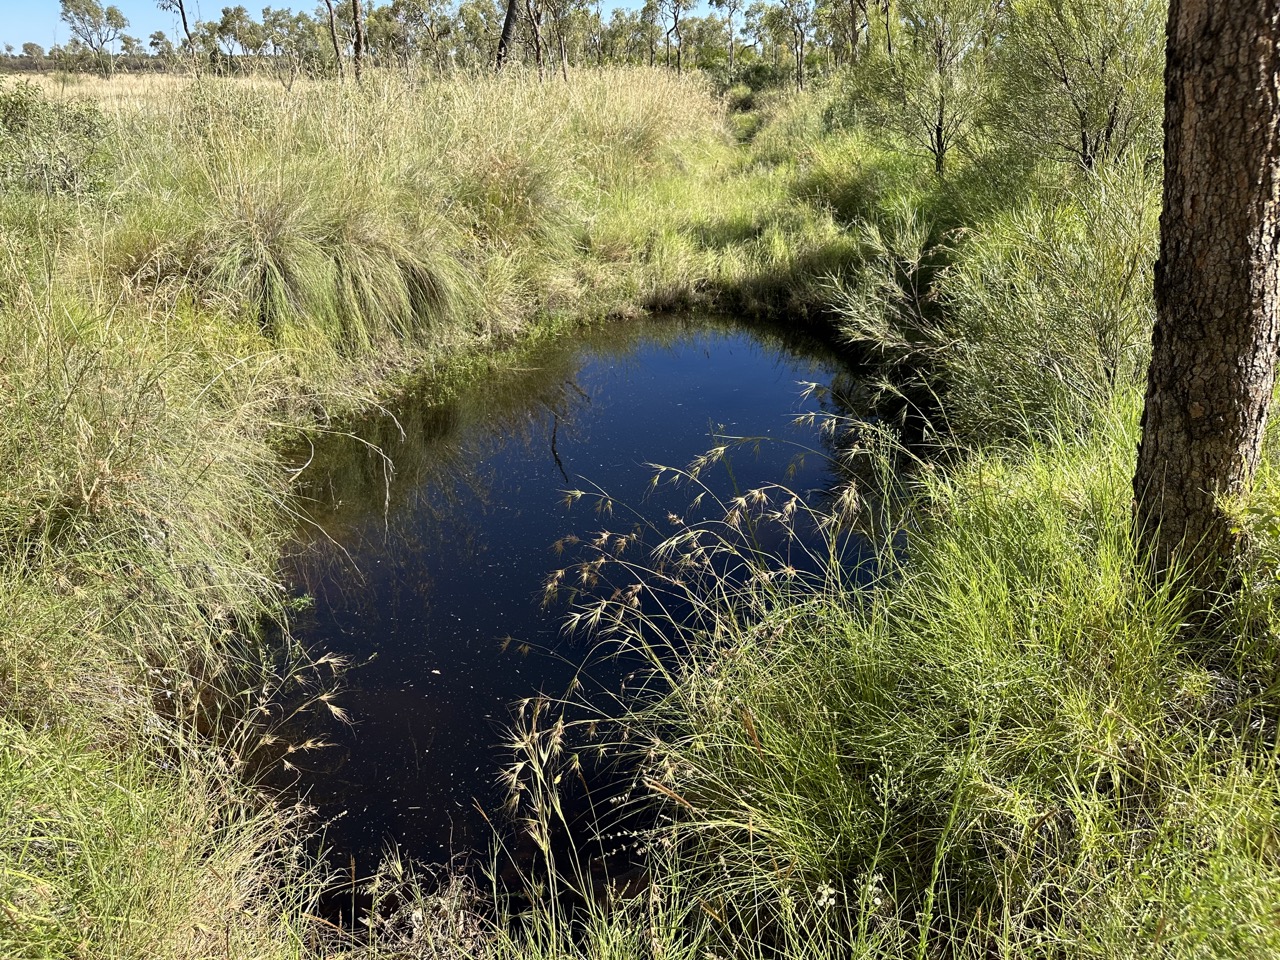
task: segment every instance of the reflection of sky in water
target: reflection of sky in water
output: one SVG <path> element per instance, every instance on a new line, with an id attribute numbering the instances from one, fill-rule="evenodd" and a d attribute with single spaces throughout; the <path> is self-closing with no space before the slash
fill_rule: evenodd
<path id="1" fill-rule="evenodd" d="M 476 801 L 492 816 L 501 800 L 493 779 L 503 757 L 495 747 L 510 716 L 507 704 L 535 692 L 562 694 L 587 650 L 559 634 L 565 608 L 541 609 L 540 598 L 546 574 L 566 561 L 550 549 L 564 534 L 629 529 L 631 509 L 660 524 L 669 509 L 685 513 L 687 489 L 649 491 L 648 461 L 681 467 L 712 446 L 711 433 L 773 437 L 816 448 L 816 431 L 791 425 L 794 415 L 817 405 L 801 399 L 799 381 L 830 382 L 835 365 L 828 359 L 807 359 L 740 331 L 660 332 L 642 325 L 620 343 L 617 330 L 565 347 L 552 347 L 441 408 L 423 408 L 407 401 L 395 412 L 399 428 L 387 417 L 371 419 L 362 440 L 383 447 L 397 466 L 392 475 L 366 443 L 339 440 L 324 445 L 309 468 L 322 536 L 313 530 L 291 561 L 295 589 L 316 599 L 295 626 L 306 643 L 369 663 L 350 672 L 339 700 L 355 723 L 321 731 L 337 746 L 301 760 L 303 788 L 324 819 L 334 818 L 326 838 L 341 854 L 354 853 L 364 867 L 393 836 L 409 855 L 432 861 L 488 841 Z M 732 481 L 723 467 L 709 475 L 720 494 L 782 480 L 799 490 L 830 484 L 824 460 L 812 452 L 793 478 L 786 477 L 798 449 L 787 443 L 764 443 L 758 455 L 743 449 L 732 456 Z M 569 487 L 604 490 L 617 503 L 613 518 L 600 518 L 584 501 L 567 509 L 562 492 Z M 596 682 L 615 689 L 618 679 L 606 663 L 591 669 Z"/>

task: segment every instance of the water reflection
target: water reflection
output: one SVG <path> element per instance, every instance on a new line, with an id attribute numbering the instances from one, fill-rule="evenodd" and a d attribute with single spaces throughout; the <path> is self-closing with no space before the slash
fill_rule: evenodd
<path id="1" fill-rule="evenodd" d="M 393 410 L 367 419 L 352 437 L 332 437 L 316 445 L 302 474 L 315 524 L 302 529 L 287 568 L 296 592 L 310 599 L 295 627 L 312 649 L 334 651 L 359 662 L 338 701 L 355 722 L 321 731 L 336 747 L 300 760 L 300 787 L 330 824 L 326 840 L 342 855 L 370 867 L 390 837 L 410 856 L 433 861 L 487 843 L 487 822 L 501 802 L 494 775 L 502 758 L 496 749 L 513 702 L 537 693 L 564 695 L 586 651 L 560 635 L 565 609 L 540 606 L 544 578 L 564 561 L 551 548 L 566 535 L 584 536 L 606 524 L 627 529 L 624 509 L 658 522 L 672 511 L 693 519 L 716 512 L 709 500 L 690 515 L 687 490 L 649 490 L 650 463 L 682 466 L 707 449 L 715 435 L 768 437 L 756 453 L 740 451 L 710 481 L 724 495 L 777 481 L 801 490 L 829 488 L 835 480 L 823 456 L 795 457 L 797 449 L 820 444 L 816 430 L 794 426 L 795 415 L 819 409 L 820 400 L 801 397 L 801 382 L 831 383 L 839 364 L 816 346 L 701 321 L 606 328 L 568 345 L 549 345 L 486 377 L 445 404 L 428 404 L 412 391 Z M 608 522 L 581 505 L 568 509 L 563 492 L 570 488 L 608 491 L 616 512 Z M 603 663 L 592 666 L 592 681 L 616 690 L 624 668 Z"/>

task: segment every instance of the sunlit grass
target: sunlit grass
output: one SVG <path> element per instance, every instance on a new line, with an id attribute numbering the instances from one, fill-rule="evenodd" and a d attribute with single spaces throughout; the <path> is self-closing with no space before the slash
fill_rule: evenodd
<path id="1" fill-rule="evenodd" d="M 637 764 L 632 803 L 652 808 L 659 824 L 642 835 L 647 882 L 639 897 L 595 907 L 579 942 L 556 941 L 550 917 L 534 920 L 530 937 L 503 942 L 503 955 L 597 957 L 644 942 L 663 957 L 1041 956 L 1138 957 L 1155 942 L 1168 957 L 1270 956 L 1280 945 L 1270 916 L 1280 883 L 1273 833 L 1279 788 L 1272 733 L 1276 720 L 1274 635 L 1243 648 L 1233 641 L 1275 594 L 1255 594 L 1211 625 L 1188 626 L 1186 597 L 1140 578 L 1129 533 L 1131 453 L 1137 433 L 1137 394 L 1129 391 L 1080 434 L 1075 425 L 1037 441 L 972 456 L 951 472 L 921 472 L 901 530 L 879 554 L 874 582 L 856 591 L 838 559 L 807 573 L 752 551 L 746 518 L 732 516 L 752 502 L 760 522 L 802 524 L 783 490 L 749 494 L 720 522 L 678 533 L 647 562 L 602 555 L 586 563 L 591 575 L 618 588 L 633 580 L 640 603 L 625 588 L 578 615 L 602 640 L 647 655 L 653 676 L 604 743 Z M 541 720 L 516 732 L 518 775 L 532 823 L 554 822 L 557 808 L 543 796 L 599 746 L 544 704 Z M 668 620 L 651 596 L 682 597 L 691 614 Z"/>
<path id="2" fill-rule="evenodd" d="M 524 335 L 542 318 L 601 309 L 619 283 L 581 270 L 577 227 L 615 192 L 675 163 L 687 143 L 719 135 L 719 108 L 700 85 L 655 74 L 600 73 L 574 88 L 539 86 L 517 76 L 419 85 L 384 75 L 362 87 L 165 78 L 43 82 L 47 99 L 24 97 L 42 123 L 5 142 L 19 175 L 0 199 L 0 449 L 7 465 L 0 493 L 0 952 L 6 956 L 291 957 L 322 954 L 325 924 L 307 916 L 321 880 L 303 849 L 302 816 L 252 787 L 253 772 L 317 744 L 287 740 L 281 722 L 298 709 L 342 710 L 329 694 L 336 662 L 313 662 L 268 626 L 286 623 L 276 564 L 298 514 L 280 446 L 299 430 L 360 408 L 413 367 L 465 369 L 465 354 Z M 72 125 L 81 109 L 102 129 Z"/>
<path id="3" fill-rule="evenodd" d="M 758 96 L 736 144 L 704 82 L 653 71 L 580 72 L 569 86 L 507 74 L 426 82 L 376 72 L 363 87 L 302 80 L 290 91 L 264 79 L 39 77 L 52 104 L 99 103 L 110 129 L 91 143 L 42 139 L 21 158 L 36 173 L 0 197 L 0 517 L 0 949 L 5 956 L 311 956 L 664 957 L 1269 957 L 1279 952 L 1277 843 L 1274 463 L 1236 513 L 1259 535 L 1240 569 L 1244 592 L 1208 622 L 1186 623 L 1183 597 L 1137 578 L 1128 531 L 1139 381 L 1149 322 L 1155 186 L 1138 166 L 1078 174 L 976 142 L 942 181 L 890 135 L 843 123 L 830 90 L 802 97 Z M 300 852 L 297 812 L 276 808 L 246 785 L 250 769 L 311 745 L 278 741 L 281 702 L 342 710 L 325 692 L 333 672 L 259 629 L 284 619 L 275 567 L 296 510 L 280 440 L 366 405 L 406 370 L 484 377 L 478 350 L 572 325 L 562 319 L 705 306 L 793 319 L 821 316 L 866 358 L 876 400 L 895 396 L 930 416 L 947 459 L 904 476 L 880 406 L 875 427 L 828 435 L 846 473 L 883 486 L 848 488 L 836 522 L 777 487 L 724 502 L 722 522 L 679 532 L 652 558 L 611 536 L 583 572 L 622 591 L 576 620 L 649 657 L 654 680 L 596 749 L 619 750 L 637 765 L 632 797 L 659 825 L 636 836 L 649 858 L 626 892 L 596 890 L 575 862 L 526 878 L 545 897 L 512 924 L 484 919 L 486 891 L 457 878 L 432 879 L 393 857 L 373 883 L 381 910 L 361 939 L 306 916 L 319 879 Z M 576 776 L 582 743 L 547 701 L 532 701 L 512 739 L 518 814 L 548 850 L 563 778 Z M 743 530 L 811 521 L 834 538 L 809 538 L 806 565 L 761 554 Z M 852 513 L 876 535 L 875 570 L 855 571 L 836 533 Z M 678 598 L 682 616 L 654 615 L 647 590 Z M 561 893 L 588 905 L 571 917 Z"/>

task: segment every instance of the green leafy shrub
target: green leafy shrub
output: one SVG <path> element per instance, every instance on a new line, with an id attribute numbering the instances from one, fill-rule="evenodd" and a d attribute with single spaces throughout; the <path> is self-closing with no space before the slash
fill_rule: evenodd
<path id="1" fill-rule="evenodd" d="M 1154 310 L 1151 273 L 1157 239 L 1158 187 L 1139 164 L 1108 166 L 1076 182 L 1070 189 L 1032 198 L 969 229 L 961 228 L 943 238 L 908 197 L 890 215 L 861 225 L 863 251 L 858 268 L 833 288 L 843 335 L 881 357 L 886 374 L 897 390 L 917 386 L 941 398 L 941 411 L 949 431 L 963 443 L 1033 433 L 1063 422 L 1083 424 L 1145 375 Z"/>
<path id="2" fill-rule="evenodd" d="M 990 125 L 1028 153 L 1076 162 L 1088 168 L 1132 150 L 1143 158 L 1159 155 L 1163 98 L 1163 31 L 1167 5 L 1156 0 L 1019 0 L 1009 5 L 1008 31 L 995 59 L 995 84 L 989 112 Z"/>
<path id="3" fill-rule="evenodd" d="M 0 188 L 58 193 L 82 194 L 101 187 L 106 181 L 106 155 L 102 143 L 110 125 L 100 109 L 88 100 L 52 100 L 30 82 L 22 81 L 10 87 L 0 87 Z"/>

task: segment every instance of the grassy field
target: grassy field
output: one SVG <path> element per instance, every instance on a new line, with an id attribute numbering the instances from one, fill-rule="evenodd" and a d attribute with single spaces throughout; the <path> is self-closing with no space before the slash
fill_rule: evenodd
<path id="1" fill-rule="evenodd" d="M 1177 591 L 1152 591 L 1134 572 L 1129 485 L 1149 327 L 1159 188 L 1148 156 L 1121 156 L 1090 171 L 1019 151 L 993 134 L 952 159 L 944 178 L 899 135 L 860 115 L 860 92 L 839 79 L 799 96 L 714 96 L 703 79 L 637 70 L 579 72 L 572 84 L 538 84 L 519 74 L 421 84 L 377 74 L 362 87 L 300 81 L 292 91 L 250 79 L 51 79 L 0 86 L 0 446 L 9 468 L 0 486 L 0 955 L 18 957 L 815 957 L 1269 957 L 1280 951 L 1280 787 L 1275 619 L 1280 493 L 1273 459 L 1237 513 L 1253 544 L 1239 564 L 1242 591 L 1193 624 Z M 383 918 L 357 943 L 310 916 L 322 879 L 300 845 L 301 812 L 263 801 L 249 771 L 318 745 L 281 741 L 282 707 L 341 711 L 331 692 L 342 664 L 313 660 L 268 625 L 287 624 L 276 560 L 298 511 L 280 449 L 308 430 L 332 429 L 414 371 L 434 371 L 439 386 L 484 374 L 507 347 L 644 312 L 706 306 L 820 326 L 866 363 L 850 392 L 877 429 L 833 416 L 828 430 L 851 484 L 840 501 L 884 543 L 870 587 L 857 590 L 836 545 L 811 577 L 745 548 L 736 531 L 753 523 L 801 524 L 806 512 L 778 490 L 726 506 L 725 522 L 682 532 L 658 559 L 677 565 L 700 624 L 657 623 L 672 647 L 655 650 L 627 606 L 598 611 L 615 638 L 653 656 L 654 683 L 612 733 L 639 765 L 635 798 L 659 816 L 645 885 L 569 923 L 553 898 L 511 928 L 484 922 L 464 881 L 438 886 L 391 863 Z M 576 761 L 551 706 L 514 740 L 535 825 L 555 816 L 553 785 Z M 736 550 L 753 577 L 735 584 L 709 574 L 708 554 Z M 606 558 L 645 589 L 644 562 Z"/>
<path id="2" fill-rule="evenodd" d="M 0 955 L 18 957 L 303 956 L 323 926 L 304 917 L 319 878 L 301 858 L 296 811 L 274 808 L 245 781 L 252 764 L 312 745 L 275 742 L 281 702 L 338 710 L 328 696 L 336 667 L 262 636 L 265 624 L 285 621 L 275 562 L 296 516 L 280 444 L 373 402 L 401 374 L 427 367 L 484 373 L 471 357 L 560 321 L 596 317 L 633 300 L 637 270 L 591 253 L 585 238 L 604 208 L 723 139 L 720 107 L 697 82 L 602 72 L 573 87 L 540 87 L 519 77 L 419 86 L 389 78 L 363 89 L 168 78 L 0 86 L 0 250 L 0 445 L 8 465 L 0 492 L 0 745 Z"/>
<path id="3" fill-rule="evenodd" d="M 1277 764 L 1276 485 L 1274 451 L 1247 498 L 1232 506 L 1250 545 L 1236 564 L 1241 586 L 1205 619 L 1176 588 L 1155 589 L 1143 578 L 1130 535 L 1131 481 L 1149 339 L 1160 185 L 1148 157 L 1122 156 L 1091 171 L 1019 155 L 993 137 L 940 179 L 894 135 L 853 120 L 837 84 L 763 107 L 735 168 L 777 211 L 812 211 L 789 235 L 839 253 L 813 286 L 818 309 L 868 361 L 854 400 L 879 414 L 874 428 L 834 413 L 827 427 L 852 485 L 840 500 L 882 547 L 859 587 L 836 528 L 812 575 L 751 549 L 754 523 L 800 530 L 815 519 L 785 490 L 750 492 L 726 505 L 722 521 L 680 531 L 649 561 L 601 553 L 585 571 L 619 586 L 618 597 L 575 614 L 602 637 L 650 657 L 652 680 L 606 743 L 638 765 L 632 798 L 661 824 L 636 838 L 648 853 L 647 886 L 598 909 L 571 935 L 552 909 L 522 937 L 498 939 L 497 956 L 584 957 L 1268 957 L 1280 950 L 1275 904 L 1280 891 L 1280 768 Z M 574 774 L 582 741 L 551 706 L 512 739 L 526 817 L 541 831 L 555 822 L 554 783 Z M 715 234 L 672 226 L 667 242 L 694 259 L 716 249 Z M 670 591 L 698 618 L 666 621 L 632 598 Z M 721 261 L 767 277 L 751 235 Z M 563 868 L 547 880 L 571 889 L 577 876 Z M 904 448 L 894 418 L 924 442 Z"/>

